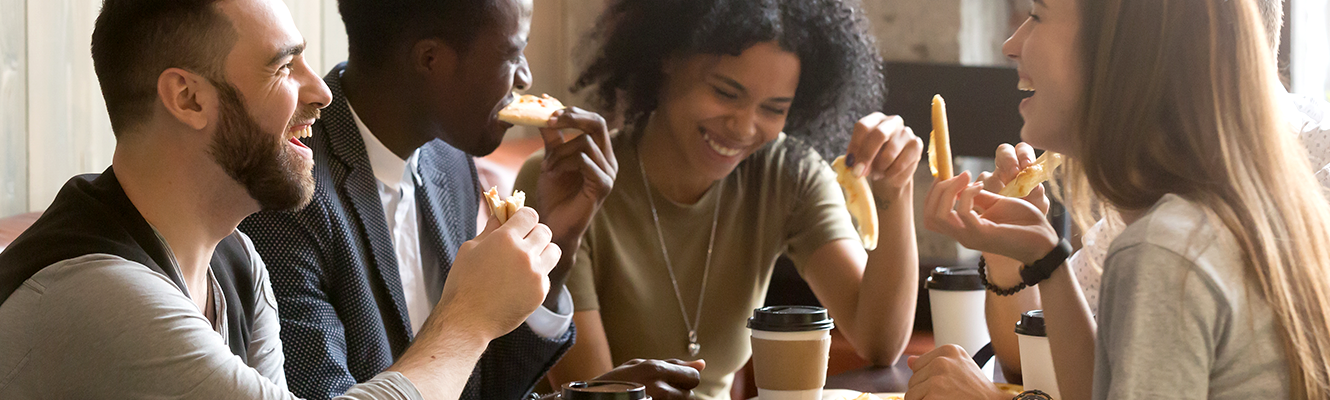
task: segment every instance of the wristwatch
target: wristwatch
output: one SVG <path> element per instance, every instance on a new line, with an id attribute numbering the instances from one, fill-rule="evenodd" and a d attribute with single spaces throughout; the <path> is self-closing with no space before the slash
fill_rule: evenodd
<path id="1" fill-rule="evenodd" d="M 1051 276 L 1054 271 L 1065 262 L 1072 252 L 1072 249 L 1068 240 L 1062 239 L 1054 249 L 1044 257 L 1030 265 L 1026 265 L 1020 272 L 1023 281 L 1026 286 L 1034 286 Z"/>
<path id="2" fill-rule="evenodd" d="M 1053 400 L 1053 398 L 1047 393 L 1040 390 L 1028 390 L 1020 394 L 1013 398 L 1013 400 Z"/>

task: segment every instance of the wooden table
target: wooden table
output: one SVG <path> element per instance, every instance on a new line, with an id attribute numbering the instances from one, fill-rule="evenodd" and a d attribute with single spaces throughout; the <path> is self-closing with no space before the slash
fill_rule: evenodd
<path id="1" fill-rule="evenodd" d="M 828 377 L 824 388 L 831 389 L 848 389 L 863 392 L 879 393 L 888 392 L 905 392 L 912 372 L 908 366 L 906 357 L 902 357 L 896 364 L 886 367 L 876 367 L 872 366 L 849 371 Z"/>
<path id="2" fill-rule="evenodd" d="M 867 367 L 849 371 L 828 377 L 824 387 L 828 389 L 847 389 L 861 392 L 880 393 L 906 392 L 913 371 L 907 365 L 908 356 L 904 356 L 895 364 L 888 367 Z M 995 367 L 995 376 L 993 381 L 999 383 L 1007 383 L 1001 372 L 1001 368 L 994 359 Z"/>

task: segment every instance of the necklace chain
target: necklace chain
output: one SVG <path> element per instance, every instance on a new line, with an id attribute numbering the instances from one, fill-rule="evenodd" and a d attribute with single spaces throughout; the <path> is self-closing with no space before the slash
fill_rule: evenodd
<path id="1" fill-rule="evenodd" d="M 643 180 L 651 210 L 654 225 L 668 273 L 688 332 L 689 343 L 687 348 L 691 356 L 696 357 L 700 350 L 697 335 L 697 330 L 700 323 L 700 316 L 703 306 L 711 261 L 720 204 L 724 186 L 724 179 L 722 179 L 719 188 L 720 192 L 716 200 L 710 236 L 708 243 L 706 260 L 704 265 L 703 276 L 699 293 L 697 306 L 693 319 L 689 320 L 679 287 L 666 246 L 653 197 L 642 159 L 640 148 L 638 148 L 638 166 Z"/>

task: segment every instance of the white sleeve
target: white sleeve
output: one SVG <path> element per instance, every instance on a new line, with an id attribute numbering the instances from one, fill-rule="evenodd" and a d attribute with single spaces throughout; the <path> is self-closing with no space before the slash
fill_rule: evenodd
<path id="1" fill-rule="evenodd" d="M 526 319 L 526 323 L 537 335 L 547 339 L 556 339 L 562 337 L 568 330 L 572 323 L 573 307 L 571 295 L 565 286 L 558 298 L 556 306 L 557 310 L 550 310 L 544 306 L 540 307 Z"/>

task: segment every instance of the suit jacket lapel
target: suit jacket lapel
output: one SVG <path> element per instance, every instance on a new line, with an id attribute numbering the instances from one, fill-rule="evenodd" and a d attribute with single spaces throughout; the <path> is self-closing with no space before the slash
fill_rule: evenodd
<path id="1" fill-rule="evenodd" d="M 419 170 L 422 181 L 418 191 L 422 196 L 419 200 L 422 207 L 422 234 L 428 238 L 422 238 L 423 242 L 437 249 L 439 268 L 443 269 L 439 275 L 445 282 L 460 243 L 475 237 L 474 219 L 475 211 L 468 215 L 465 211 L 457 209 L 456 204 L 468 204 L 475 195 L 476 190 L 468 176 L 452 176 L 441 168 L 441 164 L 447 163 L 449 158 L 463 157 L 469 161 L 468 156 L 436 139 L 422 148 L 419 165 Z M 454 152 L 458 154 L 446 154 Z"/>
<path id="2" fill-rule="evenodd" d="M 365 240 L 370 244 L 374 269 L 381 284 L 391 298 L 391 308 L 396 314 L 398 327 L 410 338 L 412 334 L 395 252 L 391 240 L 392 236 L 385 221 L 385 212 L 378 196 L 378 187 L 360 133 L 352 117 L 348 103 L 340 87 L 340 75 L 345 65 L 339 65 L 326 76 L 325 80 L 333 96 L 333 101 L 324 112 L 325 117 L 321 120 L 327 126 L 326 133 L 333 156 L 350 168 L 345 180 L 338 189 L 345 197 L 349 198 L 356 211 L 357 221 L 367 236 Z M 385 324 L 390 324 L 392 320 L 385 316 Z"/>

